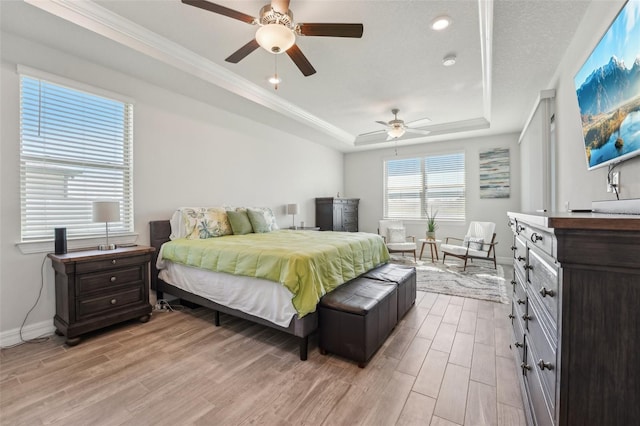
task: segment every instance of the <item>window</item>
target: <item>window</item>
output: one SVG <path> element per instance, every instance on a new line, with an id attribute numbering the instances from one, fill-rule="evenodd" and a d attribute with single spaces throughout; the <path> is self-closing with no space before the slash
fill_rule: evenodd
<path id="1" fill-rule="evenodd" d="M 439 220 L 465 221 L 465 173 L 464 152 L 440 155 L 433 155 L 417 158 L 395 159 L 384 161 L 384 218 L 411 219 L 426 219 L 426 211 L 438 211 L 437 216 Z"/>
<path id="2" fill-rule="evenodd" d="M 132 153 L 132 124 L 133 108 L 132 104 L 76 90 L 31 76 L 20 75 L 21 91 L 20 130 L 21 238 L 23 242 L 53 239 L 55 227 L 65 227 L 69 238 L 104 234 L 106 224 L 92 222 L 92 201 L 104 199 L 120 201 L 120 222 L 109 223 L 109 231 L 115 233 L 133 232 Z"/>

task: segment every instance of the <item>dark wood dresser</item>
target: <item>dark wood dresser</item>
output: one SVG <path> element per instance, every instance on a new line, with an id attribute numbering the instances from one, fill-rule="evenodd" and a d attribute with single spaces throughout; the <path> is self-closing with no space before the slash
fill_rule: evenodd
<path id="1" fill-rule="evenodd" d="M 511 347 L 517 359 L 529 423 L 539 425 L 631 425 L 640 422 L 640 270 L 640 215 L 575 214 L 534 214 L 508 213 L 509 223 L 513 232 L 514 272 L 511 316 L 514 335 Z"/>
<path id="2" fill-rule="evenodd" d="M 70 252 L 66 254 L 49 254 L 55 273 L 56 301 L 56 313 L 54 320 L 57 334 L 66 336 L 68 345 L 72 346 L 78 344 L 82 334 L 130 319 L 137 318 L 146 323 L 152 310 L 149 302 L 149 266 L 154 248 L 145 246 L 136 246 L 105 251 L 92 250 Z"/>
<path id="3" fill-rule="evenodd" d="M 323 198 L 316 198 L 316 225 L 322 231 L 335 231 L 358 232 L 358 211 L 359 199 L 353 198 L 340 198 L 327 197 Z"/>

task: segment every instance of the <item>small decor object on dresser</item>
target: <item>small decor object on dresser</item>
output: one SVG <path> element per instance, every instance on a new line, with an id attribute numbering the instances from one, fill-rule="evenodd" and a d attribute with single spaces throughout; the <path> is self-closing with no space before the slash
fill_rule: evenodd
<path id="1" fill-rule="evenodd" d="M 64 254 L 49 254 L 55 273 L 56 301 L 56 313 L 54 320 L 57 335 L 66 335 L 66 342 L 70 347 L 79 344 L 82 334 L 138 317 L 142 322 L 148 321 L 152 310 L 149 300 L 149 265 L 155 248 L 143 246 L 120 248 L 109 251 L 91 250 L 71 252 Z"/>
<path id="2" fill-rule="evenodd" d="M 322 231 L 335 231 L 358 232 L 358 209 L 359 199 L 355 198 L 341 198 L 325 197 L 323 198 L 316 198 L 316 225 Z"/>

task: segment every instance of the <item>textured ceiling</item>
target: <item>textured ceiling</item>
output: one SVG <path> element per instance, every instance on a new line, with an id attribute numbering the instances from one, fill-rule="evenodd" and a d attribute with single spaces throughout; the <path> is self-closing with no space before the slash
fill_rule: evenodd
<path id="1" fill-rule="evenodd" d="M 266 80 L 274 71 L 276 57 L 260 48 L 235 65 L 223 60 L 254 37 L 256 27 L 172 0 L 153 0 L 81 2 L 29 0 L 25 2 L 1 1 L 2 30 L 54 47 L 202 100 L 239 114 L 347 152 L 384 146 L 385 134 L 371 139 L 379 144 L 354 146 L 357 135 L 382 129 L 375 121 L 392 120 L 391 108 L 400 108 L 400 118 L 408 122 L 430 117 L 431 136 L 407 135 L 397 143 L 413 143 L 520 131 L 540 90 L 546 89 L 588 5 L 586 0 L 528 1 L 524 0 L 470 1 L 374 1 L 291 0 L 295 22 L 358 22 L 364 25 L 363 38 L 298 37 L 297 44 L 318 72 L 305 78 L 286 55 L 277 55 L 277 69 L 283 80 L 276 92 Z M 226 0 L 219 3 L 255 17 L 265 2 Z M 429 24 L 435 17 L 445 14 L 453 19 L 452 27 L 442 32 L 432 31 Z M 458 62 L 452 67 L 442 66 L 443 56 L 455 53 Z"/>

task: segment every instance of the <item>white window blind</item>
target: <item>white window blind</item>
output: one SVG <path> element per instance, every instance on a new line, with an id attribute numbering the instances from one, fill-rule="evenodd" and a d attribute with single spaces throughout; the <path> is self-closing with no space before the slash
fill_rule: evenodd
<path id="1" fill-rule="evenodd" d="M 132 131 L 133 106 L 129 103 L 110 99 L 21 74 L 21 104 L 20 114 L 21 134 L 20 157 L 21 205 L 21 237 L 23 242 L 48 239 L 53 239 L 55 227 L 65 227 L 69 238 L 104 234 L 106 224 L 92 222 L 92 201 L 97 200 L 117 200 L 120 204 L 120 222 L 109 223 L 109 233 L 133 232 Z"/>
<path id="2" fill-rule="evenodd" d="M 465 221 L 465 169 L 464 152 L 435 155 L 416 158 L 394 159 L 384 161 L 384 218 L 411 219 L 426 219 L 426 212 L 437 211 L 437 220 Z"/>

